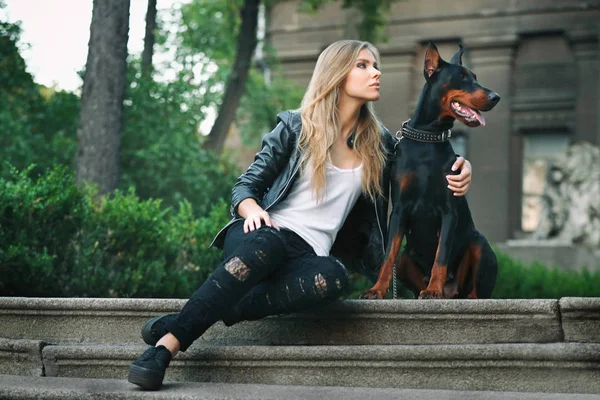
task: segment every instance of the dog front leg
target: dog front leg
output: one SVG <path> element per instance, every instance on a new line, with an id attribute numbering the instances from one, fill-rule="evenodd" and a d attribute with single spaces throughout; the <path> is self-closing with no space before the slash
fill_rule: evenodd
<path id="1" fill-rule="evenodd" d="M 450 212 L 443 216 L 434 265 L 431 272 L 431 276 L 427 288 L 420 292 L 419 299 L 443 299 L 443 290 L 446 280 L 450 253 L 453 242 L 455 229 L 458 221 L 458 217 L 456 212 Z"/>
<path id="2" fill-rule="evenodd" d="M 390 229 L 388 237 L 388 247 L 386 253 L 386 259 L 379 271 L 378 278 L 375 284 L 371 289 L 367 290 L 361 295 L 360 299 L 384 299 L 387 293 L 393 274 L 393 266 L 398 261 L 400 253 L 400 248 L 404 237 L 406 220 L 405 213 L 399 206 L 392 213 L 389 225 Z"/>

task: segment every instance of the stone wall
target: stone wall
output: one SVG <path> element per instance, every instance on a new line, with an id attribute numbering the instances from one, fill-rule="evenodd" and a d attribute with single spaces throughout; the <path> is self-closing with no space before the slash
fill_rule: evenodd
<path id="1" fill-rule="evenodd" d="M 525 142 L 528 135 L 549 132 L 566 135 L 570 141 L 586 140 L 596 144 L 600 144 L 599 57 L 598 43 L 600 12 L 600 0 L 577 1 L 557 0 L 520 1 L 500 0 L 469 0 L 458 2 L 440 2 L 432 0 L 407 0 L 394 3 L 389 18 L 388 32 L 389 42 L 377 45 L 382 54 L 381 98 L 375 108 L 386 126 L 394 133 L 409 116 L 424 83 L 422 72 L 424 46 L 427 40 L 435 40 L 444 58 L 449 59 L 459 42 L 465 46 L 465 64 L 477 72 L 479 82 L 503 96 L 498 106 L 486 116 L 488 125 L 472 130 L 456 126 L 466 137 L 466 155 L 474 166 L 474 181 L 468 197 L 473 216 L 478 228 L 494 243 L 520 236 L 522 228 Z M 330 43 L 339 39 L 356 37 L 356 30 L 352 28 L 357 13 L 340 9 L 340 3 L 329 4 L 315 15 L 298 12 L 299 0 L 277 3 L 270 11 L 268 37 L 282 59 L 285 75 L 302 85 L 307 85 L 319 52 Z"/>

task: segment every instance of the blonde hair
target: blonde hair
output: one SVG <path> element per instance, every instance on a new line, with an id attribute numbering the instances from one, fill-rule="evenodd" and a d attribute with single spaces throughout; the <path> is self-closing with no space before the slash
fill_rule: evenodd
<path id="1" fill-rule="evenodd" d="M 367 48 L 379 64 L 380 55 L 376 48 L 369 42 L 353 40 L 342 40 L 329 45 L 319 56 L 313 74 L 299 109 L 302 121 L 302 128 L 297 145 L 304 154 L 301 166 L 306 167 L 308 160 L 311 160 L 314 172 L 311 184 L 319 200 L 323 198 L 326 182 L 326 164 L 330 159 L 329 150 L 340 130 L 338 103 L 340 97 L 339 90 L 345 79 L 351 71 L 361 50 Z M 363 162 L 362 191 L 372 199 L 382 192 L 380 178 L 385 162 L 385 156 L 382 143 L 380 122 L 376 116 L 371 102 L 367 102 L 361 107 L 354 142 L 354 148 Z"/>

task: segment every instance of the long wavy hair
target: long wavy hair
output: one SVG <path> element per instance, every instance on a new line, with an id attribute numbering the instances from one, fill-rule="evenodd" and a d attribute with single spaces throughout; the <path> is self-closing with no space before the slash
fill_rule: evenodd
<path id="1" fill-rule="evenodd" d="M 363 49 L 369 49 L 379 65 L 380 57 L 378 50 L 369 42 L 353 40 L 342 40 L 329 45 L 319 56 L 314 71 L 299 110 L 302 121 L 302 129 L 299 136 L 298 145 L 304 156 L 302 160 L 302 170 L 308 165 L 309 159 L 313 167 L 313 179 L 311 184 L 319 202 L 323 197 L 326 183 L 326 163 L 331 162 L 329 151 L 341 129 L 339 118 L 338 104 L 340 97 L 340 87 L 354 66 L 359 53 Z M 385 162 L 385 156 L 381 136 L 380 122 L 375 114 L 372 102 L 367 102 L 361 107 L 354 142 L 354 148 L 363 163 L 362 182 L 362 191 L 372 199 L 383 193 L 380 178 Z"/>

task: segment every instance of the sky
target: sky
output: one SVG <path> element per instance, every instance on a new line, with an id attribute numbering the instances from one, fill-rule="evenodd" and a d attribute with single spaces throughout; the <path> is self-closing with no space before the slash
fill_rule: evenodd
<path id="1" fill-rule="evenodd" d="M 85 65 L 87 56 L 93 0 L 5 0 L 7 6 L 1 14 L 11 22 L 21 21 L 22 32 L 20 45 L 21 53 L 31 74 L 37 83 L 49 86 L 56 84 L 58 89 L 75 91 L 83 84 L 77 74 Z M 147 6 L 147 0 L 130 0 L 130 25 L 128 47 L 130 54 L 141 53 L 143 49 L 143 41 L 145 30 L 145 17 Z M 170 6 L 174 0 L 158 0 L 157 6 L 159 10 Z"/>

